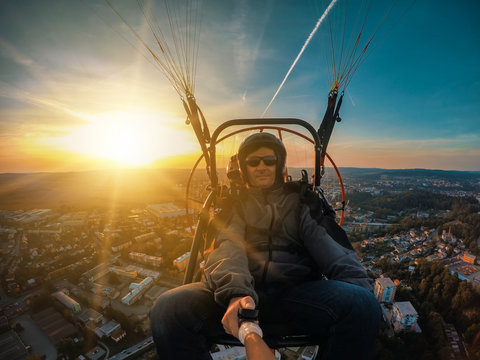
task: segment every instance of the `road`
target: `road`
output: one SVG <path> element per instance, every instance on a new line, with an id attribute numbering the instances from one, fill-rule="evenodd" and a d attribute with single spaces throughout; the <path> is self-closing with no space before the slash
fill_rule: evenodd
<path id="1" fill-rule="evenodd" d="M 24 330 L 18 333 L 25 345 L 32 345 L 32 355 L 46 355 L 46 360 L 56 360 L 57 356 L 57 351 L 55 347 L 49 338 L 38 326 L 31 318 L 28 314 L 24 314 L 16 318 L 13 327 L 16 323 L 20 323 Z"/>
<path id="2" fill-rule="evenodd" d="M 110 350 L 108 346 L 104 343 L 100 341 L 97 342 L 106 350 L 106 354 L 104 358 L 106 360 L 109 358 Z"/>

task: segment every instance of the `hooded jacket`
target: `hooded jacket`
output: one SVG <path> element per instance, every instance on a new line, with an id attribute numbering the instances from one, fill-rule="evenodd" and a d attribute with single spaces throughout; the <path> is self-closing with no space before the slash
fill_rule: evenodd
<path id="1" fill-rule="evenodd" d="M 361 286 L 371 290 L 367 275 L 354 250 L 343 247 L 330 237 L 324 227 L 311 217 L 309 207 L 301 202 L 299 192 L 288 192 L 283 186 L 272 190 L 265 190 L 254 188 L 247 189 L 245 193 L 234 208 L 233 214 L 229 222 L 218 234 L 215 241 L 215 248 L 208 257 L 204 270 L 204 278 L 207 285 L 214 293 L 215 301 L 225 307 L 233 297 L 251 296 L 258 303 L 257 289 L 272 287 L 278 288 L 292 286 L 301 282 L 326 277 L 327 279 L 343 281 Z"/>

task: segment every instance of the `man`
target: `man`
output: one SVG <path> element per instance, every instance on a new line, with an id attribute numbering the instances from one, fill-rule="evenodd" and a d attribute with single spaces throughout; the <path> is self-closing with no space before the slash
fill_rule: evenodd
<path id="1" fill-rule="evenodd" d="M 255 304 L 259 310 L 259 325 L 266 335 L 310 334 L 324 343 L 323 352 L 326 359 L 370 359 L 380 319 L 380 307 L 370 290 L 368 278 L 354 251 L 337 243 L 311 215 L 309 207 L 301 202 L 299 192 L 288 191 L 284 181 L 286 150 L 281 140 L 269 133 L 257 133 L 246 138 L 238 150 L 239 165 L 246 187 L 227 225 L 217 235 L 214 249 L 207 258 L 202 282 L 185 285 L 164 293 L 157 301 L 150 314 L 152 332 L 160 359 L 210 359 L 208 338 L 229 334 L 239 337 L 239 310 Z M 261 333 L 256 326 L 246 326 L 247 332 Z"/>

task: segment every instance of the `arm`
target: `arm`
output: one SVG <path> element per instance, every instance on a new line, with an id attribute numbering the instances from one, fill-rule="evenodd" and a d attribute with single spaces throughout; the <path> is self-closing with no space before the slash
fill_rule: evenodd
<path id="1" fill-rule="evenodd" d="M 246 349 L 247 360 L 274 360 L 276 359 L 272 351 L 263 340 L 261 335 L 255 331 L 262 331 L 258 326 L 258 321 L 252 322 L 248 321 L 241 324 L 239 335 L 239 321 L 238 312 L 240 308 L 249 309 L 255 309 L 255 304 L 250 296 L 240 298 L 232 299 L 226 313 L 222 320 L 226 332 L 231 334 L 239 339 L 244 345 Z"/>
<path id="2" fill-rule="evenodd" d="M 354 250 L 348 249 L 342 246 L 333 239 L 327 232 L 324 227 L 320 225 L 310 216 L 310 212 L 307 206 L 302 207 L 300 222 L 301 232 L 305 246 L 314 260 L 321 272 L 331 280 L 339 280 L 358 285 L 371 291 L 371 286 L 367 274 Z"/>
<path id="3" fill-rule="evenodd" d="M 263 340 L 258 334 L 252 332 L 245 336 L 245 342 L 246 354 L 248 360 L 276 360 L 276 358 L 272 352 L 272 349 L 269 348 Z"/>
<path id="4" fill-rule="evenodd" d="M 205 280 L 210 288 L 214 291 L 215 301 L 222 306 L 227 307 L 231 299 L 239 297 L 250 296 L 257 303 L 257 295 L 253 286 L 254 281 L 249 269 L 244 239 L 245 233 L 245 224 L 239 215 L 234 214 L 226 228 L 220 231 L 215 241 L 215 248 L 209 255 L 205 266 L 204 273 Z"/>

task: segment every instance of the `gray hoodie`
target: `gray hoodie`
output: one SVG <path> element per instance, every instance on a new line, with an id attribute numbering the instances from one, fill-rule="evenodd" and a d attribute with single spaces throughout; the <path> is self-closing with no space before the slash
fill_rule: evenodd
<path id="1" fill-rule="evenodd" d="M 215 241 L 215 248 L 208 257 L 204 271 L 204 278 L 207 284 L 214 292 L 216 302 L 226 307 L 232 297 L 252 296 L 258 304 L 256 288 L 274 286 L 289 286 L 304 281 L 324 278 L 343 281 L 371 289 L 366 272 L 362 266 L 355 251 L 343 247 L 331 238 L 323 227 L 312 218 L 308 206 L 302 203 L 298 192 L 290 192 L 281 187 L 274 190 L 248 189 L 235 208 L 233 215 L 228 224 L 219 233 Z"/>

